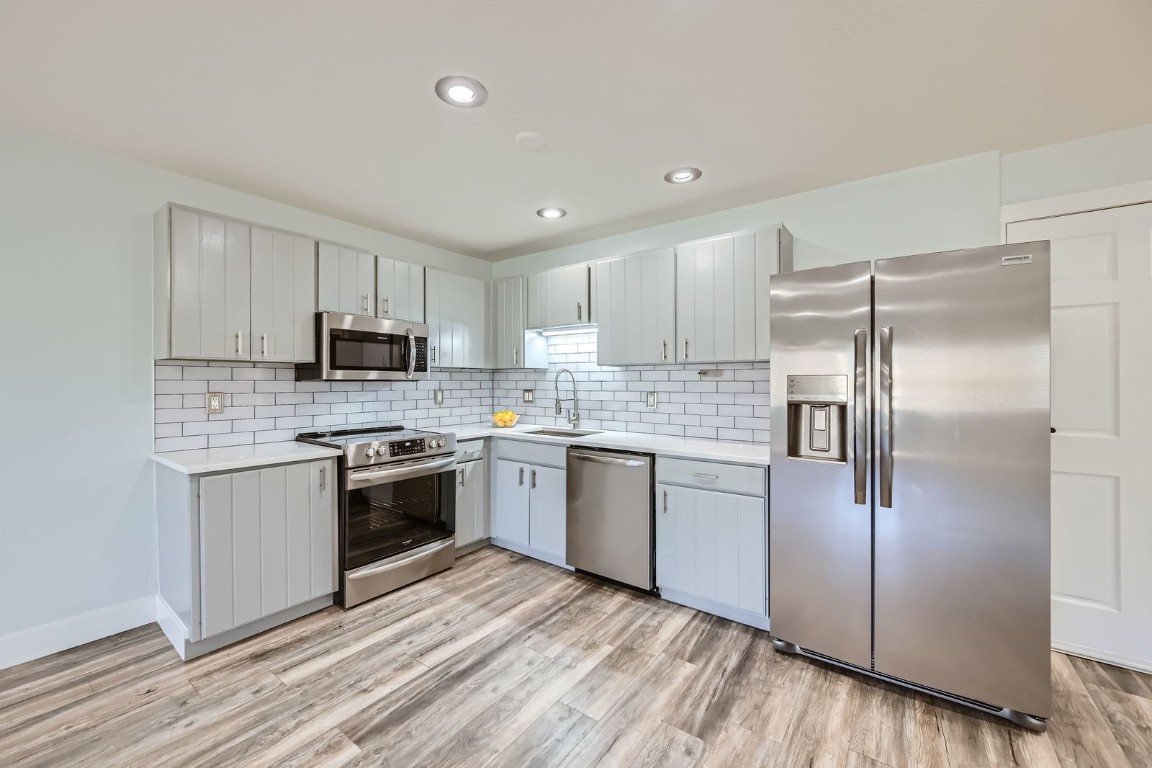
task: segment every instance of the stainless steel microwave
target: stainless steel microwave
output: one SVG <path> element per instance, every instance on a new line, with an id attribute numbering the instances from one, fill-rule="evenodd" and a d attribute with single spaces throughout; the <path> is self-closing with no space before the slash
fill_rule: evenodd
<path id="1" fill-rule="evenodd" d="M 428 326 L 424 324 L 331 312 L 318 312 L 316 319 L 316 362 L 296 365 L 296 380 L 413 380 L 426 379 L 428 375 Z"/>

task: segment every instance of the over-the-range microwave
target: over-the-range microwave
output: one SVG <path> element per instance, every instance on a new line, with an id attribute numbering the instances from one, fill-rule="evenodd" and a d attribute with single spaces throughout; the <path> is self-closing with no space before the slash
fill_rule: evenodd
<path id="1" fill-rule="evenodd" d="M 428 326 L 424 324 L 332 312 L 318 312 L 316 319 L 316 362 L 296 364 L 296 381 L 319 380 L 331 381 L 348 380 L 413 380 L 426 379 L 428 375 Z"/>

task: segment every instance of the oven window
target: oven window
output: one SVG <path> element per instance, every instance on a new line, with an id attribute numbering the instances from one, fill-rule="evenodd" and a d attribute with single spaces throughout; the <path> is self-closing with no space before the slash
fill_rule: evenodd
<path id="1" fill-rule="evenodd" d="M 329 368 L 336 370 L 366 370 L 399 371 L 406 370 L 407 336 L 363 333 L 341 329 L 330 331 L 330 351 Z"/>
<path id="2" fill-rule="evenodd" d="M 449 471 L 348 491 L 345 546 L 345 569 L 349 570 L 452 536 L 454 531 L 455 497 L 455 472 Z"/>

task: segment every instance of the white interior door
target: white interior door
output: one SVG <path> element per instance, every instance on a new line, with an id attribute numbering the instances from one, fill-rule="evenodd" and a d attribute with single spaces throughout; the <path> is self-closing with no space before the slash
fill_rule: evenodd
<path id="1" fill-rule="evenodd" d="M 1057 649 L 1152 671 L 1152 471 L 1152 404 L 1149 399 L 1149 383 L 1152 379 L 1152 203 L 1008 224 L 1008 242 L 1048 239 L 1052 241 L 1052 462 L 1052 640 Z"/>

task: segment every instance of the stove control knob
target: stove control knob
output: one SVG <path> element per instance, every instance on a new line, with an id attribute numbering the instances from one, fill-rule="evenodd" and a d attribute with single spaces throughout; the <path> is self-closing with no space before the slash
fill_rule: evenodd
<path id="1" fill-rule="evenodd" d="M 365 454 L 368 458 L 372 458 L 377 454 L 379 447 L 378 443 L 374 443 L 366 449 Z"/>
<path id="2" fill-rule="evenodd" d="M 443 440 L 437 440 L 435 439 L 431 441 L 431 447 L 436 448 L 444 447 L 445 444 Z"/>

